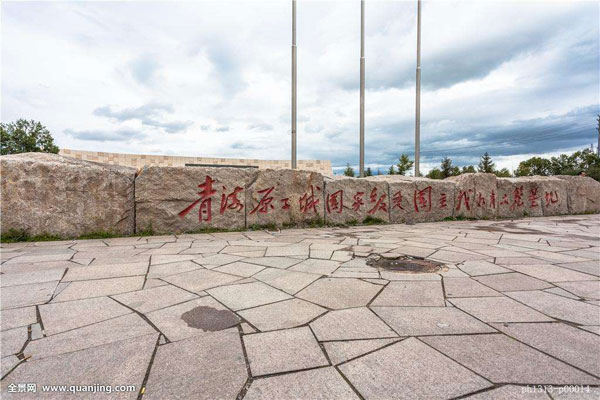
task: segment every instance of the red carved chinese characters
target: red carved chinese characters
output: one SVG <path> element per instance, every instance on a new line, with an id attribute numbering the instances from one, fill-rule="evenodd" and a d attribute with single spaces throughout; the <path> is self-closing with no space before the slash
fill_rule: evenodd
<path id="1" fill-rule="evenodd" d="M 312 209 L 312 212 L 317 213 L 316 206 L 320 203 L 320 199 L 316 198 L 314 194 L 314 189 L 313 185 L 310 185 L 310 195 L 306 192 L 299 200 L 300 206 L 300 210 L 302 213 L 306 213 Z M 321 190 L 318 186 L 316 190 Z"/>
<path id="2" fill-rule="evenodd" d="M 424 189 L 419 191 L 415 189 L 413 198 L 415 211 L 418 213 L 421 211 L 427 211 L 427 212 L 431 211 L 432 206 L 431 201 L 431 196 L 432 188 L 433 187 L 429 186 Z"/>
<path id="3" fill-rule="evenodd" d="M 545 203 L 546 207 L 547 207 L 558 202 L 559 200 L 557 191 L 553 191 L 549 192 L 545 192 Z"/>
<path id="4" fill-rule="evenodd" d="M 496 208 L 496 195 L 494 191 L 495 190 L 492 190 L 490 196 L 490 207 L 495 208 Z"/>
<path id="5" fill-rule="evenodd" d="M 447 206 L 447 194 L 445 193 L 441 193 L 439 201 L 439 208 L 446 208 Z"/>
<path id="6" fill-rule="evenodd" d="M 460 191 L 459 194 L 458 199 L 458 203 L 456 207 L 457 212 L 461 209 L 462 202 L 464 201 L 465 206 L 467 210 L 470 210 L 470 202 L 469 193 L 472 192 L 472 189 L 468 189 L 467 191 Z"/>
<path id="7" fill-rule="evenodd" d="M 224 214 L 225 210 L 229 209 L 230 210 L 235 210 L 239 212 L 243 209 L 243 205 L 240 201 L 237 196 L 243 189 L 242 187 L 235 187 L 234 191 L 226 196 L 226 188 L 227 187 L 223 186 L 223 192 L 221 196 L 220 210 L 220 214 Z"/>
<path id="8" fill-rule="evenodd" d="M 402 193 L 399 191 L 398 191 L 393 195 L 392 199 L 392 203 L 393 203 L 392 209 L 397 208 L 404 210 L 404 209 L 402 206 L 402 198 L 403 200 Z"/>
<path id="9" fill-rule="evenodd" d="M 282 203 L 283 203 L 282 208 L 283 210 L 287 210 L 290 209 L 291 206 L 289 202 L 289 198 L 284 198 L 279 201 Z"/>
<path id="10" fill-rule="evenodd" d="M 481 192 L 478 192 L 476 200 L 476 205 L 479 207 L 485 207 L 486 203 L 486 202 L 485 198 Z"/>
<path id="11" fill-rule="evenodd" d="M 249 214 L 253 214 L 257 212 L 266 214 L 270 209 L 274 209 L 274 205 L 272 204 L 273 198 L 270 194 L 274 190 L 274 186 L 270 188 L 264 189 L 256 192 L 263 195 L 259 202 L 256 206 Z"/>
<path id="12" fill-rule="evenodd" d="M 339 190 L 330 194 L 328 192 L 326 202 L 327 212 L 330 214 L 333 212 L 341 213 L 343 210 L 343 190 Z"/>
<path id="13" fill-rule="evenodd" d="M 521 186 L 514 189 L 513 194 L 513 202 L 510 207 L 510 210 L 513 211 L 518 207 L 520 207 L 524 205 L 523 200 L 522 202 L 523 190 L 523 186 Z"/>
<path id="14" fill-rule="evenodd" d="M 529 196 L 530 206 L 531 208 L 536 207 L 540 204 L 536 201 L 540 198 L 539 197 L 537 194 L 538 188 L 532 188 L 531 187 Z"/>
<path id="15" fill-rule="evenodd" d="M 197 186 L 201 189 L 199 193 L 198 191 L 199 198 L 183 210 L 178 214 L 182 218 L 186 216 L 198 203 L 200 203 L 199 210 L 199 222 L 205 221 L 210 223 L 212 219 L 212 197 L 216 192 L 212 186 L 215 181 L 210 176 L 206 176 L 204 183 Z"/>
<path id="16" fill-rule="evenodd" d="M 373 214 L 378 211 L 381 210 L 387 212 L 387 204 L 385 200 L 387 196 L 386 194 L 382 194 L 382 195 L 378 197 L 377 194 L 377 188 L 373 188 L 370 194 L 370 203 L 376 203 L 371 209 L 366 212 L 369 214 Z"/>
<path id="17" fill-rule="evenodd" d="M 364 206 L 364 202 L 362 198 L 362 197 L 364 194 L 364 192 L 357 192 L 353 197 L 354 203 L 353 201 L 352 207 L 354 211 L 358 211 L 363 204 Z"/>

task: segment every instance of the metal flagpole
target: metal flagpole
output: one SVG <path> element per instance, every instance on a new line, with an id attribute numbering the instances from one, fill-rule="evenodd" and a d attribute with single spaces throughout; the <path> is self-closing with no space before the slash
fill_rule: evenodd
<path id="1" fill-rule="evenodd" d="M 361 0 L 361 46 L 360 69 L 360 164 L 359 169 L 360 173 L 360 177 L 364 177 L 364 133 L 365 111 L 365 70 L 364 37 L 364 22 L 365 4 L 365 0 Z"/>
<path id="2" fill-rule="evenodd" d="M 416 108 L 415 131 L 415 175 L 416 177 L 420 176 L 420 97 L 421 75 L 421 4 L 421 0 L 418 0 L 417 25 L 417 56 L 416 79 Z"/>
<path id="3" fill-rule="evenodd" d="M 292 169 L 297 169 L 296 146 L 296 141 L 297 127 L 296 123 L 297 105 L 297 57 L 296 34 L 296 0 L 292 0 L 292 95 L 291 126 L 292 124 L 291 133 L 292 138 L 291 149 L 292 152 L 291 157 L 291 163 Z"/>

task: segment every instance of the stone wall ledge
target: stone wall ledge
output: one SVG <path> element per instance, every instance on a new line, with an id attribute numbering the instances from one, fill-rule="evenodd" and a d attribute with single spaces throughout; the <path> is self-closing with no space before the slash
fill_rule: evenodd
<path id="1" fill-rule="evenodd" d="M 142 232 L 165 233 L 179 233 L 256 228 L 298 227 L 371 223 L 411 223 L 440 221 L 450 219 L 498 219 L 590 213 L 600 213 L 600 183 L 588 177 L 573 176 L 498 178 L 492 174 L 466 174 L 442 180 L 401 176 L 378 176 L 365 178 L 327 177 L 313 171 L 278 169 L 205 168 L 201 167 L 146 167 L 139 171 L 129 168 L 80 160 L 52 154 L 26 153 L 0 157 L 2 170 L 2 231 L 23 231 L 32 236 L 43 234 L 72 237 L 101 232 L 119 235 L 129 235 Z"/>

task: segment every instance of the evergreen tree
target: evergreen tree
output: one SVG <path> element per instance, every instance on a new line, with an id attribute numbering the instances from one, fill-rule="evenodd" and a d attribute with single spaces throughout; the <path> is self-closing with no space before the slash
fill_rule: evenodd
<path id="1" fill-rule="evenodd" d="M 390 167 L 388 173 L 389 175 L 393 175 L 397 173 L 396 172 L 394 168 L 394 165 L 393 165 L 391 166 Z"/>
<path id="2" fill-rule="evenodd" d="M 366 171 L 365 172 L 365 176 L 371 176 L 373 175 L 372 171 L 370 167 L 367 167 Z"/>
<path id="3" fill-rule="evenodd" d="M 477 172 L 474 166 L 470 165 L 472 166 L 463 166 L 461 173 L 463 174 L 468 173 L 475 173 Z"/>
<path id="4" fill-rule="evenodd" d="M 491 157 L 489 156 L 488 152 L 485 152 L 481 157 L 480 161 L 478 165 L 478 171 L 484 173 L 494 173 L 495 169 L 495 165 L 492 161 Z"/>
<path id="5" fill-rule="evenodd" d="M 354 177 L 355 175 L 355 173 L 352 167 L 348 163 L 346 168 L 343 173 L 346 176 L 350 177 Z"/>
<path id="6" fill-rule="evenodd" d="M 412 160 L 410 160 L 409 156 L 405 154 L 402 154 L 397 165 L 399 175 L 405 175 L 407 171 L 408 171 L 413 167 L 414 163 Z"/>
<path id="7" fill-rule="evenodd" d="M 440 168 L 441 174 L 442 179 L 452 176 L 460 174 L 460 170 L 456 167 L 452 165 L 452 161 L 449 157 L 444 157 L 441 162 Z"/>

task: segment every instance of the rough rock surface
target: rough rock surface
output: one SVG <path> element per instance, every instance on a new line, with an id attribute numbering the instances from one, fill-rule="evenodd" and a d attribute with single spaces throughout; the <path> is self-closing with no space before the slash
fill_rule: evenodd
<path id="1" fill-rule="evenodd" d="M 224 229 L 236 229 L 245 227 L 245 191 L 247 186 L 257 175 L 257 171 L 253 169 L 227 168 L 164 167 L 149 167 L 142 170 L 135 181 L 136 201 L 136 231 L 152 228 L 155 233 L 170 233 L 193 232 L 209 227 L 216 227 Z"/>
<path id="2" fill-rule="evenodd" d="M 79 160 L 54 154 L 38 153 L 24 153 L 0 157 L 2 172 L 1 183 L 2 201 L 1 208 L 2 212 L 1 225 L 3 232 L 14 229 L 27 231 L 31 235 L 49 234 L 70 237 L 96 232 L 109 232 L 126 235 L 134 232 L 134 189 L 135 169 Z"/>
<path id="3" fill-rule="evenodd" d="M 568 211 L 570 214 L 589 213 L 596 213 L 600 212 L 600 183 L 589 177 L 560 175 L 554 177 L 566 181 L 567 185 L 568 205 Z"/>
<path id="4" fill-rule="evenodd" d="M 462 217 L 484 219 L 491 219 L 496 217 L 497 213 L 497 195 L 498 191 L 497 184 L 497 179 L 494 174 L 486 173 L 469 173 L 447 178 L 448 181 L 456 182 L 457 186 L 454 203 L 454 217 Z"/>
<path id="5" fill-rule="evenodd" d="M 274 224 L 279 226 L 312 222 L 322 222 L 324 217 L 324 201 L 323 196 L 324 184 L 322 175 L 315 172 L 295 170 L 278 170 L 266 169 L 257 174 L 255 179 L 248 187 L 246 193 L 246 219 L 248 227 L 254 225 L 262 226 Z"/>
<path id="6" fill-rule="evenodd" d="M 418 178 L 402 176 L 389 176 L 386 178 L 377 177 L 377 179 L 386 179 L 389 185 L 390 199 L 390 219 L 392 223 L 410 223 L 440 221 L 445 218 L 453 216 L 454 200 L 457 185 L 453 182 L 444 180 L 437 180 L 419 177 Z"/>
<path id="7" fill-rule="evenodd" d="M 361 179 L 346 177 L 325 178 L 325 220 L 329 223 L 339 223 L 356 222 L 360 223 L 365 220 L 368 216 L 389 222 L 389 203 L 388 182 L 381 180 Z"/>
<path id="8" fill-rule="evenodd" d="M 540 180 L 535 177 L 522 177 L 518 178 L 497 178 L 498 193 L 497 200 L 498 216 L 504 218 L 518 218 L 526 216 L 543 216 L 542 204 L 544 199 L 543 189 Z"/>

